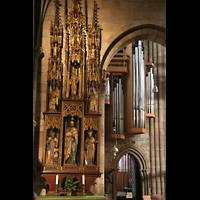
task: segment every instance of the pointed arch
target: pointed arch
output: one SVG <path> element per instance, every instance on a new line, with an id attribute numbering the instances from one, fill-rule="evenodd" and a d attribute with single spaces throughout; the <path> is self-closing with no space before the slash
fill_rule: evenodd
<path id="1" fill-rule="evenodd" d="M 109 46 L 107 48 L 102 58 L 101 65 L 101 66 L 103 69 L 107 69 L 109 63 L 113 56 L 122 48 L 131 42 L 135 42 L 139 40 L 147 40 L 155 42 L 162 45 L 166 47 L 166 28 L 162 26 L 155 24 L 140 24 L 140 25 L 132 27 L 118 35 L 114 37 L 113 35 L 113 40 Z M 126 28 L 125 26 L 124 30 Z M 116 32 L 115 35 L 117 34 Z"/>
<path id="2" fill-rule="evenodd" d="M 149 193 L 149 180 L 148 182 L 150 164 L 144 151 L 140 148 L 134 144 L 127 144 L 121 148 L 117 154 L 115 159 L 112 165 L 113 171 L 113 172 L 117 172 L 118 170 L 118 164 L 123 155 L 128 154 L 128 153 L 133 155 L 135 158 L 139 166 L 140 176 L 141 174 L 142 190 L 142 195 L 148 195 Z M 116 199 L 116 187 L 117 189 L 116 180 L 116 173 L 110 173 L 112 174 L 113 192 L 112 191 L 113 197 L 111 198 Z"/>

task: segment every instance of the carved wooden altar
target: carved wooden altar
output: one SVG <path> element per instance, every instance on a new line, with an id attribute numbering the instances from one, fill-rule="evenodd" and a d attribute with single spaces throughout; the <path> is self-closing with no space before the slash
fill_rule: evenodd
<path id="1" fill-rule="evenodd" d="M 101 175 L 99 171 L 99 119 L 101 115 L 98 111 L 98 99 L 100 88 L 105 82 L 105 78 L 101 70 L 100 65 L 101 31 L 97 16 L 97 5 L 94 1 L 93 20 L 91 25 L 86 23 L 87 19 L 87 12 L 85 17 L 81 10 L 81 0 L 73 0 L 72 9 L 68 14 L 67 4 L 65 7 L 66 16 L 65 25 L 65 31 L 63 29 L 60 18 L 59 0 L 54 0 L 55 6 L 55 17 L 51 24 L 50 31 L 50 54 L 47 79 L 47 99 L 46 110 L 44 113 L 45 123 L 43 151 L 43 170 L 41 176 L 45 178 L 46 182 L 49 186 L 49 190 L 46 196 L 54 195 L 55 191 L 55 183 L 57 173 L 58 175 L 58 187 L 60 187 L 65 177 L 69 175 L 71 180 L 76 177 L 80 182 L 77 194 L 80 194 L 82 179 L 82 175 L 85 174 L 85 183 L 86 195 L 93 195 L 89 190 L 95 179 Z M 62 52 L 65 52 L 65 59 L 62 63 Z M 64 43 L 63 34 L 65 32 L 65 41 Z"/>

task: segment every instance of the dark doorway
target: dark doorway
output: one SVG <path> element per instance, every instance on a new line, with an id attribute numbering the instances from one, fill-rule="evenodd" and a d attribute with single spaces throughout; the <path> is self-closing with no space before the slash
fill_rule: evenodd
<path id="1" fill-rule="evenodd" d="M 119 161 L 118 166 L 119 170 L 117 174 L 117 200 L 127 199 L 126 198 L 126 193 L 127 191 L 132 192 L 133 198 L 135 200 L 141 200 L 142 198 L 142 193 L 141 189 L 142 187 L 141 182 L 141 178 L 139 169 L 139 165 L 137 161 L 133 155 L 128 153 L 123 156 L 122 157 Z"/>

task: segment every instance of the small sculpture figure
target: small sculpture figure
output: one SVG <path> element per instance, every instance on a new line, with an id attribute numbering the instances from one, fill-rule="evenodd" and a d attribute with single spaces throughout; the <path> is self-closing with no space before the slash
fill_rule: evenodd
<path id="1" fill-rule="evenodd" d="M 52 129 L 50 133 L 51 136 L 49 137 L 48 138 L 46 142 L 47 144 L 46 159 L 46 164 L 54 164 L 54 155 L 55 149 L 58 149 L 58 140 L 55 136 L 55 133 Z M 58 156 L 58 155 L 59 154 L 55 155 Z"/>
<path id="2" fill-rule="evenodd" d="M 55 143 L 54 154 L 54 159 L 57 159 L 59 154 L 59 152 L 58 143 Z"/>
<path id="3" fill-rule="evenodd" d="M 98 102 L 98 101 L 95 91 L 92 89 L 88 96 L 89 100 L 90 98 L 89 103 L 89 111 L 95 111 L 95 106 Z"/>
<path id="4" fill-rule="evenodd" d="M 58 51 L 57 43 L 55 43 L 54 52 L 53 51 L 53 56 L 57 57 L 57 49 Z"/>
<path id="5" fill-rule="evenodd" d="M 78 76 L 74 74 L 71 76 L 71 77 L 69 82 L 71 86 L 71 94 L 76 95 L 77 91 L 77 90 Z"/>
<path id="6" fill-rule="evenodd" d="M 95 153 L 95 149 L 96 145 L 94 144 L 98 143 L 92 135 L 93 135 L 93 130 L 88 130 L 88 137 L 87 137 L 84 145 L 85 147 L 86 152 L 85 153 L 85 164 L 88 165 L 93 165 L 94 163 Z"/>
<path id="7" fill-rule="evenodd" d="M 56 109 L 56 106 L 58 106 L 58 91 L 56 90 L 54 91 L 52 91 L 49 95 L 49 109 Z"/>
<path id="8" fill-rule="evenodd" d="M 70 122 L 70 127 L 65 129 L 65 141 L 64 158 L 64 163 L 67 164 L 75 164 L 76 162 L 76 157 L 78 141 L 78 132 L 77 128 L 74 127 L 74 124 L 73 117 Z"/>

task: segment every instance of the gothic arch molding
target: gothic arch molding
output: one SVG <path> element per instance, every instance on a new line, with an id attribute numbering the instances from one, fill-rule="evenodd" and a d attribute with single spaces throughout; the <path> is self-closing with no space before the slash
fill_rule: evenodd
<path id="1" fill-rule="evenodd" d="M 123 155 L 129 153 L 133 155 L 135 157 L 139 164 L 140 168 L 140 169 L 144 170 L 149 169 L 149 162 L 145 154 L 142 149 L 141 149 L 137 146 L 134 144 L 132 145 L 127 145 L 121 148 L 117 154 L 113 164 L 113 168 L 117 168 L 119 160 L 120 160 Z"/>
<path id="2" fill-rule="evenodd" d="M 122 156 L 128 153 L 132 154 L 135 158 L 138 164 L 139 164 L 139 168 L 141 177 L 142 187 L 142 195 L 148 195 L 149 193 L 149 183 L 148 179 L 149 175 L 149 169 L 150 165 L 148 160 L 145 154 L 142 149 L 137 146 L 133 144 L 132 145 L 130 144 L 131 145 L 126 145 L 121 148 L 117 154 L 112 167 L 114 169 L 112 173 L 111 172 L 113 185 L 112 189 L 113 189 L 112 195 L 113 193 L 113 199 L 116 199 L 116 178 L 116 172 L 118 171 L 118 163 Z M 114 171 L 115 173 L 113 173 Z"/>
<path id="3" fill-rule="evenodd" d="M 131 42 L 133 42 L 139 40 L 147 40 L 155 42 L 162 45 L 166 47 L 166 28 L 159 25 L 153 24 L 140 24 L 142 25 L 135 26 L 127 30 L 123 30 L 125 31 L 118 35 L 116 35 L 118 33 L 115 33 L 115 38 L 113 36 L 113 40 L 106 50 L 102 58 L 101 65 L 101 66 L 103 69 L 107 69 L 109 63 L 113 56 L 122 48 Z M 125 26 L 124 29 L 126 28 Z"/>

